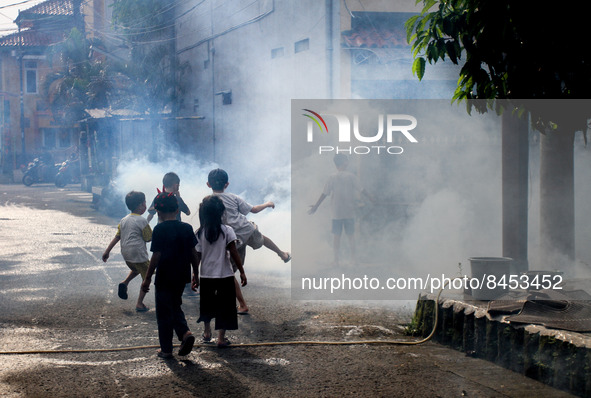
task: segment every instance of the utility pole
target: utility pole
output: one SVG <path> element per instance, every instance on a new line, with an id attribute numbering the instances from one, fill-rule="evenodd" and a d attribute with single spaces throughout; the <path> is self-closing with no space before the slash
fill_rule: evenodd
<path id="1" fill-rule="evenodd" d="M 20 120 L 21 142 L 21 164 L 26 164 L 26 152 L 25 129 L 24 97 L 23 60 L 23 37 L 21 31 L 20 25 L 19 23 L 18 33 L 19 51 L 18 55 L 19 71 L 20 95 Z"/>

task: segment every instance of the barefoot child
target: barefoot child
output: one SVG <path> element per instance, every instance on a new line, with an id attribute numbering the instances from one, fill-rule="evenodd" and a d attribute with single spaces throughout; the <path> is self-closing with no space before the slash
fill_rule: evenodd
<path id="1" fill-rule="evenodd" d="M 147 221 L 142 215 L 146 210 L 146 202 L 144 193 L 135 191 L 131 191 L 126 195 L 125 200 L 126 205 L 131 212 L 119 222 L 117 233 L 101 257 L 105 263 L 109 258 L 110 252 L 117 243 L 121 240 L 121 253 L 130 271 L 126 279 L 119 284 L 118 289 L 118 294 L 121 299 L 128 299 L 127 289 L 129 282 L 139 274 L 145 279 L 149 264 L 149 258 L 145 243 L 150 241 L 152 237 L 152 231 Z M 136 311 L 143 312 L 150 310 L 142 303 L 146 293 L 141 288 L 136 305 Z"/>
<path id="2" fill-rule="evenodd" d="M 200 287 L 200 316 L 197 322 L 204 321 L 204 329 L 203 338 L 206 342 L 212 339 L 211 319 L 215 318 L 215 329 L 218 330 L 217 345 L 221 349 L 231 344 L 225 336 L 226 330 L 234 330 L 238 329 L 234 270 L 230 261 L 231 256 L 240 272 L 241 285 L 245 286 L 247 282 L 241 259 L 236 248 L 236 236 L 232 228 L 221 223 L 225 208 L 221 199 L 214 195 L 204 198 L 199 208 L 200 227 L 196 233 L 198 243 L 196 247 L 198 259 L 201 263 L 201 274 L 195 273 L 193 277 L 193 289 Z"/>
<path id="3" fill-rule="evenodd" d="M 198 274 L 198 260 L 195 248 L 197 242 L 191 226 L 175 219 L 179 210 L 177 198 L 171 193 L 161 193 L 155 198 L 154 205 L 161 222 L 154 228 L 151 247 L 153 253 L 145 280 L 142 284 L 142 289 L 148 293 L 152 275 L 156 269 L 155 288 L 156 314 L 159 340 L 161 348 L 157 355 L 162 358 L 172 358 L 173 338 L 174 331 L 181 343 L 178 355 L 183 357 L 191 352 L 195 339 L 188 327 L 182 308 L 182 296 L 186 283 L 191 282 L 191 264 L 194 274 Z"/>

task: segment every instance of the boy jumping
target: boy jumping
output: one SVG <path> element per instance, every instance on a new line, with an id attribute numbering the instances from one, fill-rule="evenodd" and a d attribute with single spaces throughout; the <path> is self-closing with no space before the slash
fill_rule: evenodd
<path id="1" fill-rule="evenodd" d="M 224 192 L 229 185 L 229 181 L 227 172 L 219 168 L 211 171 L 208 176 L 207 186 L 211 188 L 214 195 L 217 195 L 222 201 L 226 209 L 224 216 L 223 223 L 233 228 L 236 235 L 240 242 L 237 248 L 244 265 L 247 245 L 256 250 L 263 246 L 273 251 L 286 263 L 291 260 L 291 256 L 289 252 L 283 251 L 270 239 L 262 234 L 254 223 L 249 221 L 245 216 L 250 213 L 256 214 L 267 208 L 274 208 L 275 204 L 271 201 L 253 206 L 235 194 Z M 247 313 L 248 309 L 240 291 L 240 285 L 235 278 L 236 292 L 239 303 L 238 313 L 243 314 Z"/>

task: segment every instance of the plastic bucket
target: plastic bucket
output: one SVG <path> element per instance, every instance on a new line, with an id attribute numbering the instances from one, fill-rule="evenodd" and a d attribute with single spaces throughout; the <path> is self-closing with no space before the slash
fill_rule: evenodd
<path id="1" fill-rule="evenodd" d="M 475 288 L 477 281 L 471 281 L 472 298 L 479 300 L 493 300 L 508 292 L 508 280 L 513 259 L 506 257 L 470 257 L 471 273 L 473 279 L 477 279 L 479 286 Z"/>

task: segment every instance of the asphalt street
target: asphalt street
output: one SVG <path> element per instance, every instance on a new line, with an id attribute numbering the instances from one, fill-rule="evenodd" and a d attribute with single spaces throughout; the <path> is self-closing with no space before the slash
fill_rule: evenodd
<path id="1" fill-rule="evenodd" d="M 249 285 L 243 290 L 252 312 L 239 318 L 239 330 L 228 333 L 233 347 L 222 350 L 200 342 L 190 355 L 165 361 L 156 356 L 157 335 L 153 291 L 146 296 L 146 304 L 153 309 L 145 313 L 135 313 L 135 299 L 140 283 L 139 278 L 130 283 L 129 300 L 118 299 L 116 288 L 128 271 L 116 247 L 107 263 L 100 261 L 102 252 L 114 235 L 118 219 L 102 215 L 91 207 L 91 195 L 72 185 L 61 189 L 49 184 L 28 186 L 0 184 L 0 397 L 102 397 L 171 396 L 316 397 L 353 396 L 410 397 L 560 397 L 569 395 L 490 363 L 429 342 L 419 345 L 387 344 L 388 341 L 413 341 L 402 333 L 413 309 L 391 302 L 381 303 L 297 301 L 290 298 L 289 279 L 270 273 L 249 273 L 248 260 L 246 266 Z M 197 326 L 199 295 L 185 294 L 183 308 L 194 334 L 201 336 L 201 324 Z M 385 344 L 331 345 L 323 342 L 349 342 L 377 339 Z M 320 344 L 290 344 L 299 341 L 314 341 Z M 290 343 L 283 345 L 264 345 L 268 343 Z"/>

